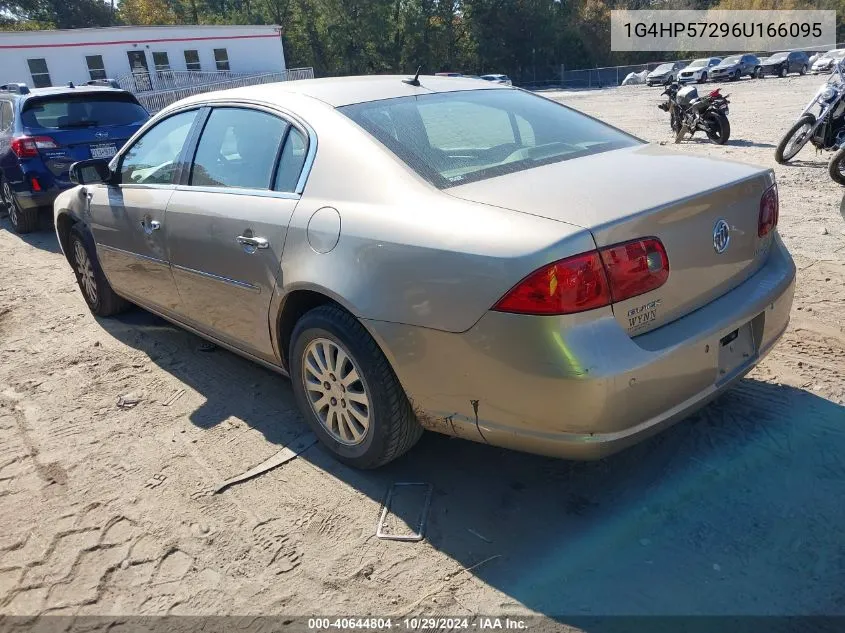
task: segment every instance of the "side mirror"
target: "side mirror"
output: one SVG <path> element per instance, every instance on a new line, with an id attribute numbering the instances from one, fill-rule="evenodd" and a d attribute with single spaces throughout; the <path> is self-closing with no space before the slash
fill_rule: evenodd
<path id="1" fill-rule="evenodd" d="M 106 160 L 102 159 L 89 159 L 76 162 L 71 165 L 69 172 L 69 178 L 71 182 L 78 185 L 91 184 L 97 184 L 109 182 L 112 178 L 112 173 Z"/>

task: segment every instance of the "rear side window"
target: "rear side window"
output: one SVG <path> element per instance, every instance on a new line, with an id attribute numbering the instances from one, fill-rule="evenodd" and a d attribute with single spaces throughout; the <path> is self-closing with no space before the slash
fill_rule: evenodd
<path id="1" fill-rule="evenodd" d="M 261 111 L 238 108 L 217 108 L 212 111 L 200 137 L 191 172 L 190 184 L 194 186 L 227 187 L 262 189 L 270 189 L 279 148 L 288 124 L 275 116 Z"/>
<path id="2" fill-rule="evenodd" d="M 441 188 L 477 181 L 542 165 L 640 144 L 638 139 L 551 100 L 517 90 L 476 90 L 425 95 L 361 103 L 338 108 L 345 114 L 371 134 L 421 176 Z"/>
<path id="3" fill-rule="evenodd" d="M 31 99 L 26 102 L 22 115 L 23 126 L 32 129 L 61 129 L 118 126 L 141 124 L 147 120 L 148 113 L 129 94 L 90 93 L 74 95 L 61 95 Z"/>
<path id="4" fill-rule="evenodd" d="M 308 148 L 305 136 L 296 128 L 291 127 L 285 142 L 280 158 L 275 180 L 274 190 L 284 192 L 294 192 L 304 165 Z"/>

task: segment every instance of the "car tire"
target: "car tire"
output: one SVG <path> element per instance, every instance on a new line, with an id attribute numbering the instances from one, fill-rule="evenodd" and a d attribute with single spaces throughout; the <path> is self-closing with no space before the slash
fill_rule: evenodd
<path id="1" fill-rule="evenodd" d="M 806 74 L 808 69 L 807 65 L 805 63 L 805 66 L 804 64 L 799 72 L 799 74 L 802 76 Z"/>
<path id="2" fill-rule="evenodd" d="M 720 112 L 712 112 L 708 117 L 713 131 L 708 133 L 708 138 L 713 142 L 719 145 L 724 145 L 728 140 L 730 136 L 730 124 L 728 118 Z"/>
<path id="3" fill-rule="evenodd" d="M 829 174 L 832 180 L 837 183 L 845 186 L 845 146 L 836 151 L 833 155 L 829 163 L 828 168 Z"/>
<path id="4" fill-rule="evenodd" d="M 377 468 L 397 458 L 409 450 L 421 437 L 423 430 L 401 385 L 383 352 L 360 322 L 352 315 L 335 305 L 322 305 L 308 312 L 296 323 L 291 338 L 288 363 L 295 396 L 301 412 L 320 441 L 339 461 L 360 469 Z M 348 394 L 356 394 L 354 400 Z"/>
<path id="5" fill-rule="evenodd" d="M 787 76 L 788 72 L 787 68 L 785 65 L 781 66 L 778 73 L 781 78 L 785 78 Z"/>
<path id="6" fill-rule="evenodd" d="M 90 233 L 75 225 L 71 229 L 68 241 L 67 255 L 77 280 L 81 292 L 92 313 L 101 317 L 107 317 L 115 315 L 128 309 L 131 305 L 128 301 L 116 294 L 110 285 L 103 272 L 98 259 L 93 239 Z"/>
<path id="7" fill-rule="evenodd" d="M 806 114 L 795 122 L 782 138 L 777 147 L 775 153 L 776 162 L 780 164 L 786 164 L 795 157 L 809 140 L 809 138 L 805 139 L 791 155 L 785 155 L 789 142 L 792 138 L 799 130 L 807 125 L 813 125 L 816 121 L 815 115 L 810 114 Z"/>
<path id="8" fill-rule="evenodd" d="M 762 67 L 756 67 L 753 74 L 753 77 L 758 79 L 762 79 L 764 75 Z"/>
<path id="9" fill-rule="evenodd" d="M 14 231 L 19 234 L 26 234 L 35 231 L 39 228 L 40 221 L 39 208 L 23 209 L 20 205 L 15 194 L 7 180 L 0 178 L 0 198 L 8 213 L 10 222 Z"/>
<path id="10" fill-rule="evenodd" d="M 698 83 L 702 84 L 706 82 L 708 77 L 708 76 L 707 72 L 703 72 L 698 82 Z"/>
<path id="11" fill-rule="evenodd" d="M 741 70 L 736 70 L 733 75 L 732 78 L 733 81 L 737 81 L 741 79 L 742 74 Z"/>

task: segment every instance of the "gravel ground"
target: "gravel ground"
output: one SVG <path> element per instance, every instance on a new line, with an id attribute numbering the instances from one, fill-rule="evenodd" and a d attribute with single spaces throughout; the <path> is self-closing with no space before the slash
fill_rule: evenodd
<path id="1" fill-rule="evenodd" d="M 407 457 L 377 472 L 357 472 L 337 464 L 316 445 L 278 469 L 214 495 L 208 489 L 268 458 L 306 432 L 286 380 L 222 350 L 207 351 L 199 339 L 138 309 L 118 319 L 98 320 L 90 315 L 50 231 L 18 238 L 4 220 L 0 236 L 0 570 L 0 614 L 342 614 L 473 613 L 597 615 L 628 614 L 845 614 L 845 311 L 845 190 L 828 179 L 825 156 L 806 148 L 793 166 L 775 166 L 773 148 L 820 82 L 816 77 L 730 83 L 732 138 L 723 148 L 698 139 L 681 143 L 674 149 L 774 167 L 781 187 L 781 232 L 800 269 L 791 327 L 774 352 L 736 388 L 698 414 L 644 444 L 597 463 L 570 463 L 514 453 L 429 434 Z M 666 114 L 656 108 L 661 90 L 636 86 L 593 92 L 548 94 L 652 142 L 673 144 Z M 376 540 L 375 525 L 387 489 L 395 481 L 426 481 L 434 485 L 426 539 L 418 544 Z M 118 398 L 129 394 L 141 399 L 133 408 L 118 408 Z"/>

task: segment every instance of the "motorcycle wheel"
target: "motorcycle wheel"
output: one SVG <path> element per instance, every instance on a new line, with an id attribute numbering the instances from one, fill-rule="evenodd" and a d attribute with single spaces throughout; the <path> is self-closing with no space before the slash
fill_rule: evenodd
<path id="1" fill-rule="evenodd" d="M 673 132 L 676 134 L 680 131 L 682 124 L 681 118 L 673 108 L 670 117 L 670 126 Z"/>
<path id="2" fill-rule="evenodd" d="M 786 133 L 776 148 L 775 155 L 776 162 L 780 164 L 786 164 L 796 156 L 811 137 L 809 130 L 816 121 L 815 116 L 811 114 L 806 114 L 797 120 L 793 125 Z M 799 133 L 806 128 L 803 135 Z"/>
<path id="3" fill-rule="evenodd" d="M 707 133 L 708 138 L 713 142 L 720 145 L 724 145 L 728 140 L 730 136 L 730 123 L 726 116 L 718 112 L 714 112 L 706 116 L 709 129 Z"/>
<path id="4" fill-rule="evenodd" d="M 845 146 L 835 152 L 829 163 L 829 174 L 833 181 L 841 185 L 845 185 Z"/>

